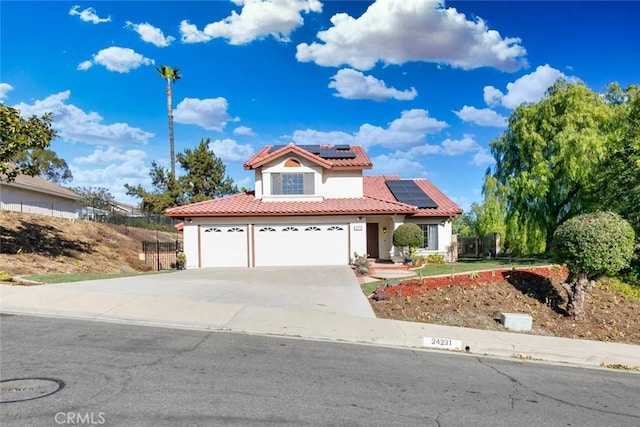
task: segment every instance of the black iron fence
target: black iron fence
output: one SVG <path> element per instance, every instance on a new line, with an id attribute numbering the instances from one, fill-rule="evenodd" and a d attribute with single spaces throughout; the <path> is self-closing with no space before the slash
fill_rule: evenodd
<path id="1" fill-rule="evenodd" d="M 458 256 L 461 257 L 486 258 L 493 258 L 500 254 L 501 250 L 500 243 L 500 235 L 497 233 L 491 233 L 483 236 L 471 237 L 462 237 L 458 238 Z"/>
<path id="2" fill-rule="evenodd" d="M 184 267 L 183 242 L 176 240 L 174 241 L 143 241 L 142 248 L 145 263 L 157 271 L 175 269 L 183 269 Z"/>

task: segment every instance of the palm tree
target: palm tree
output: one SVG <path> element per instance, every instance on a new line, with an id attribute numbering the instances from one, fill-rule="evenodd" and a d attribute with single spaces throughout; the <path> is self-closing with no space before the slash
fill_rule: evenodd
<path id="1" fill-rule="evenodd" d="M 182 77 L 179 73 L 179 68 L 175 67 L 170 67 L 162 64 L 161 66 L 156 68 L 161 77 L 167 81 L 167 105 L 169 129 L 170 149 L 171 167 L 170 171 L 172 177 L 175 177 L 175 163 L 173 120 L 172 103 L 172 94 L 171 83 L 172 83 L 178 80 Z"/>

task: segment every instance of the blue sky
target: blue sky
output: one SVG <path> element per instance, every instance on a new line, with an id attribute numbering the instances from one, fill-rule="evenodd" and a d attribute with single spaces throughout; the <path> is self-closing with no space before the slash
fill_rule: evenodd
<path id="1" fill-rule="evenodd" d="M 106 187 L 120 201 L 136 203 L 125 194 L 124 183 L 150 186 L 148 171 L 153 159 L 168 167 L 169 153 L 165 82 L 154 69 L 162 64 L 180 68 L 183 78 L 173 85 L 176 152 L 195 147 L 202 139 L 210 138 L 212 151 L 226 162 L 227 172 L 238 185 L 253 189 L 253 174 L 242 169 L 243 162 L 264 145 L 334 143 L 364 145 L 375 166 L 368 174 L 397 174 L 404 178 L 427 177 L 465 209 L 480 199 L 484 172 L 493 163 L 488 144 L 503 131 L 509 114 L 519 103 L 538 101 L 556 78 L 579 79 L 598 92 L 615 80 L 623 86 L 640 83 L 640 38 L 637 31 L 640 2 L 512 2 L 484 1 L 442 2 L 426 0 L 334 1 L 306 0 L 237 0 L 229 1 L 114 1 L 64 2 L 3 1 L 1 5 L 0 102 L 19 108 L 24 116 L 52 112 L 59 136 L 50 147 L 69 163 L 75 179 L 68 186 Z"/>

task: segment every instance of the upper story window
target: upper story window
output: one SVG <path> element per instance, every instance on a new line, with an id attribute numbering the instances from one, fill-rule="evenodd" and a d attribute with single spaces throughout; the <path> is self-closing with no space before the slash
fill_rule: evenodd
<path id="1" fill-rule="evenodd" d="M 310 173 L 271 173 L 271 195 L 314 195 L 314 173 Z"/>

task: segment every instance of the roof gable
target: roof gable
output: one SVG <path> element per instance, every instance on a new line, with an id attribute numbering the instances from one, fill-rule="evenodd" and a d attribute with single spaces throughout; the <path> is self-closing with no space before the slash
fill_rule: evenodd
<path id="1" fill-rule="evenodd" d="M 372 168 L 372 163 L 363 148 L 359 146 L 333 145 L 301 146 L 291 143 L 282 147 L 270 145 L 264 147 L 243 165 L 245 170 L 256 169 L 268 163 L 281 157 L 293 154 L 308 160 L 326 169 L 353 169 L 357 170 L 368 169 Z M 317 147 L 317 150 L 310 150 L 309 147 Z"/>

